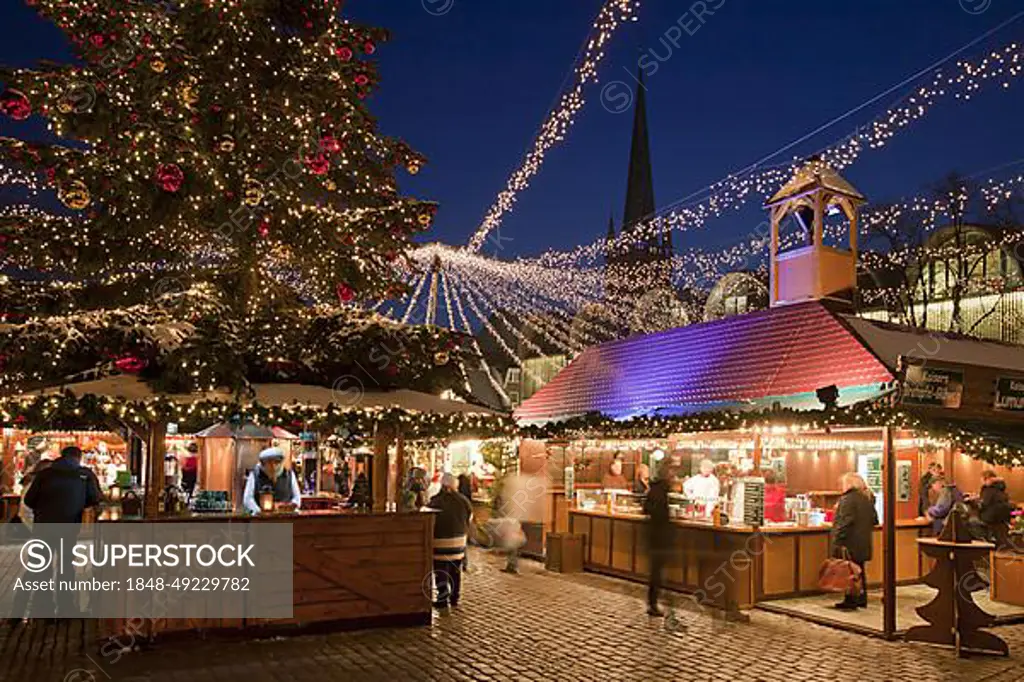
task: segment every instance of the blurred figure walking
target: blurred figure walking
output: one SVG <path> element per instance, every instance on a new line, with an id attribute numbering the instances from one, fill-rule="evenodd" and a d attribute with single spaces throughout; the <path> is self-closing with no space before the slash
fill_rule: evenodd
<path id="1" fill-rule="evenodd" d="M 430 501 L 427 506 L 440 512 L 435 519 L 433 550 L 433 565 L 435 578 L 437 585 L 437 599 L 434 603 L 434 608 L 445 609 L 450 605 L 457 608 L 461 593 L 461 566 L 465 557 L 467 529 L 472 515 L 471 502 L 458 492 L 456 480 L 452 474 L 446 472 L 441 479 L 441 489 Z"/>
<path id="2" fill-rule="evenodd" d="M 647 613 L 651 616 L 663 616 L 664 612 L 659 607 L 658 603 L 661 589 L 664 566 L 671 552 L 672 536 L 672 527 L 670 519 L 668 496 L 674 477 L 674 469 L 666 462 L 660 468 L 658 477 L 651 483 L 644 502 L 644 512 L 647 517 L 647 534 L 650 570 Z"/>

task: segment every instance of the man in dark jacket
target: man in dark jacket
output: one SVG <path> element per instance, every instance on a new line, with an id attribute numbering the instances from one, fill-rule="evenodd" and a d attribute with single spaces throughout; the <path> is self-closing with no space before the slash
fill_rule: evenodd
<path id="1" fill-rule="evenodd" d="M 971 519 L 971 530 L 974 537 L 986 541 L 993 541 L 1000 546 L 1008 545 L 1008 529 L 1011 518 L 1013 507 L 1006 491 L 1006 484 L 993 470 L 987 469 L 982 472 L 982 486 L 977 501 L 978 517 Z"/>
<path id="2" fill-rule="evenodd" d="M 75 571 L 70 562 L 71 549 L 76 541 L 84 510 L 99 504 L 101 495 L 98 479 L 93 471 L 81 465 L 82 452 L 78 447 L 70 446 L 63 449 L 60 457 L 48 468 L 38 474 L 26 494 L 24 503 L 34 511 L 34 537 L 46 543 L 55 557 L 52 568 L 55 578 L 73 576 Z M 56 606 L 58 615 L 65 617 L 76 617 L 79 611 L 74 592 L 56 591 Z M 65 552 L 59 552 L 59 547 L 65 547 Z M 33 579 L 47 579 L 36 575 Z"/>
<path id="3" fill-rule="evenodd" d="M 838 558 L 848 558 L 860 567 L 861 584 L 858 594 L 847 593 L 843 601 L 835 605 L 836 609 L 849 610 L 867 607 L 867 595 L 865 565 L 872 557 L 872 539 L 874 527 L 878 521 L 871 494 L 860 475 L 853 473 L 843 475 L 842 484 L 844 492 L 839 501 L 833 523 L 832 534 L 833 553 Z"/>
<path id="4" fill-rule="evenodd" d="M 25 504 L 32 509 L 36 523 L 66 524 L 80 524 L 84 509 L 98 505 L 101 499 L 101 494 L 98 479 L 93 471 L 81 465 L 82 452 L 78 447 L 70 446 L 62 450 L 61 457 L 54 462 L 52 466 L 39 473 L 26 495 Z"/>
<path id="5" fill-rule="evenodd" d="M 648 518 L 647 525 L 647 534 L 649 554 L 648 616 L 663 616 L 664 612 L 659 608 L 658 603 L 664 567 L 671 551 L 672 529 L 669 512 L 668 494 L 672 483 L 672 468 L 664 464 L 658 478 L 651 483 L 644 502 L 644 511 Z"/>
<path id="6" fill-rule="evenodd" d="M 435 608 L 444 609 L 450 605 L 457 608 L 461 590 L 461 565 L 465 555 L 467 530 L 472 514 L 472 503 L 457 491 L 455 477 L 449 473 L 442 476 L 440 492 L 431 499 L 428 506 L 440 512 L 435 516 L 433 554 L 434 577 L 437 584 L 437 599 L 434 603 Z"/>

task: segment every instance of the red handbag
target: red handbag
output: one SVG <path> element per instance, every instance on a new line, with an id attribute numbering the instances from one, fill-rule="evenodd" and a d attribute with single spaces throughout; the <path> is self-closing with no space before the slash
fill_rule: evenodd
<path id="1" fill-rule="evenodd" d="M 861 576 L 862 570 L 856 563 L 849 559 L 848 552 L 843 548 L 844 558 L 830 558 L 824 562 L 819 572 L 818 587 L 826 592 L 842 592 L 849 593 L 855 596 L 859 594 L 862 585 Z"/>

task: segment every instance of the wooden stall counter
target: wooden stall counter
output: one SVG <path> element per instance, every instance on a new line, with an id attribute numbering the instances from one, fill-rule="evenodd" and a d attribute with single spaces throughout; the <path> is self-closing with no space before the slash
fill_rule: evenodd
<path id="1" fill-rule="evenodd" d="M 759 528 L 732 525 L 716 526 L 709 522 L 685 519 L 673 519 L 673 540 L 664 578 L 667 588 L 697 594 L 722 609 L 746 609 L 761 601 L 818 593 L 817 583 L 820 567 L 830 555 L 830 525 L 811 526 L 773 525 Z M 584 564 L 587 570 L 645 582 L 650 572 L 645 536 L 645 516 L 590 510 L 571 509 L 569 513 L 570 532 L 585 535 Z M 897 583 L 918 582 L 924 571 L 916 540 L 928 526 L 926 521 L 909 520 L 897 522 Z M 866 565 L 869 585 L 881 584 L 884 551 L 881 526 L 874 531 L 873 560 Z"/>
<path id="2" fill-rule="evenodd" d="M 268 631 L 313 629 L 353 629 L 369 627 L 423 625 L 431 623 L 431 605 L 428 591 L 423 588 L 424 578 L 431 574 L 434 512 L 386 513 L 367 513 L 318 510 L 253 516 L 232 514 L 208 514 L 170 517 L 140 522 L 169 524 L 180 523 L 290 523 L 293 527 L 293 617 L 284 621 L 246 618 L 150 619 L 145 622 L 143 636 L 182 634 L 198 631 L 247 637 L 264 636 Z M 99 633 L 102 639 L 119 636 L 131 627 L 127 619 L 100 621 Z M 135 521 L 100 521 L 95 529 L 98 535 L 108 525 Z"/>
<path id="3" fill-rule="evenodd" d="M 996 601 L 1019 606 L 1024 606 L 1024 553 L 1009 551 L 997 551 L 992 553 L 991 562 L 991 598 Z"/>

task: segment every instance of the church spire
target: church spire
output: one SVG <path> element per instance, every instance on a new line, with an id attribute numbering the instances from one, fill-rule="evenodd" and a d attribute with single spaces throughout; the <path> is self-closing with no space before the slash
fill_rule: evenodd
<path id="1" fill-rule="evenodd" d="M 638 67 L 638 77 L 627 185 L 626 199 L 623 224 L 623 231 L 631 228 L 644 219 L 654 215 L 655 205 L 650 148 L 648 134 L 645 97 L 646 89 L 643 80 L 643 72 Z"/>

